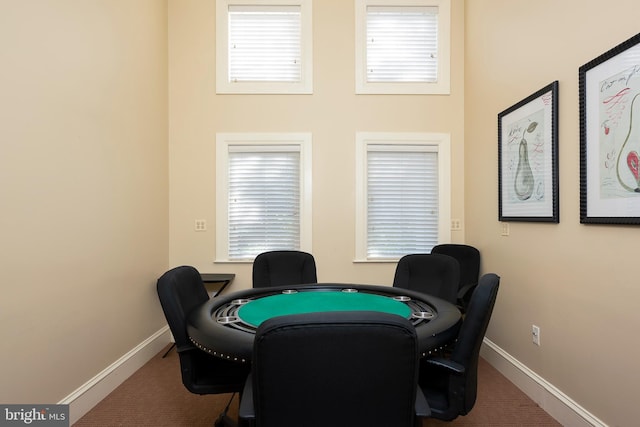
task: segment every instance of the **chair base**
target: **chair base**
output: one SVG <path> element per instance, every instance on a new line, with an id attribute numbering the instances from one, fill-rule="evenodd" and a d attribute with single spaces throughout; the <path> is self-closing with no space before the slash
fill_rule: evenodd
<path id="1" fill-rule="evenodd" d="M 214 427 L 238 427 L 238 423 L 232 419 L 227 415 L 228 410 L 236 394 L 237 393 L 233 393 L 228 403 L 223 411 L 214 423 Z"/>
<path id="2" fill-rule="evenodd" d="M 176 345 L 175 343 L 175 341 L 163 355 L 162 358 L 166 358 L 166 357 Z"/>
<path id="3" fill-rule="evenodd" d="M 229 417 L 227 416 L 225 411 L 225 413 L 221 414 L 218 418 L 214 423 L 214 427 L 237 427 L 237 423 Z"/>

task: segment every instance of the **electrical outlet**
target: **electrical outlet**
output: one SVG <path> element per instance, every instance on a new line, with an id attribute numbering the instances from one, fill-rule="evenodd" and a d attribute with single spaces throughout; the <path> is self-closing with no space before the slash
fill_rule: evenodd
<path id="1" fill-rule="evenodd" d="M 534 344 L 540 346 L 540 329 L 538 326 L 534 325 L 532 325 L 532 340 Z"/>
<path id="2" fill-rule="evenodd" d="M 510 227 L 508 222 L 502 222 L 501 225 L 501 235 L 505 237 L 509 236 L 510 232 Z"/>
<path id="3" fill-rule="evenodd" d="M 195 231 L 206 231 L 207 227 L 207 223 L 205 219 L 196 219 L 194 229 L 195 227 Z"/>
<path id="4" fill-rule="evenodd" d="M 462 228 L 460 219 L 451 219 L 451 230 L 454 231 L 460 231 Z"/>

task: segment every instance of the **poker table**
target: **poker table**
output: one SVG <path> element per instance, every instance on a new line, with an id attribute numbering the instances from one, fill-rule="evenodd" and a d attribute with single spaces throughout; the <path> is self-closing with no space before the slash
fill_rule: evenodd
<path id="1" fill-rule="evenodd" d="M 250 363 L 256 328 L 266 319 L 283 315 L 327 311 L 379 311 L 397 314 L 410 320 L 416 329 L 421 357 L 426 356 L 456 339 L 462 315 L 455 305 L 438 298 L 406 289 L 384 286 L 345 284 L 314 284 L 250 289 L 215 297 L 193 310 L 188 316 L 187 331 L 190 339 L 196 347 L 215 356 L 243 363 Z"/>

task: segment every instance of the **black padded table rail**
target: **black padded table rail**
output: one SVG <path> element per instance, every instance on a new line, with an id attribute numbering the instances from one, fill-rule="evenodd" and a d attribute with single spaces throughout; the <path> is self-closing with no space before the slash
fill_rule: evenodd
<path id="1" fill-rule="evenodd" d="M 190 313 L 187 328 L 191 341 L 202 350 L 219 357 L 244 363 L 250 363 L 256 327 L 266 318 L 294 313 L 343 310 L 369 310 L 390 312 L 407 318 L 415 325 L 421 355 L 426 356 L 455 340 L 460 324 L 461 314 L 455 305 L 438 298 L 410 290 L 385 286 L 346 284 L 315 284 L 252 289 L 248 289 L 213 298 Z"/>

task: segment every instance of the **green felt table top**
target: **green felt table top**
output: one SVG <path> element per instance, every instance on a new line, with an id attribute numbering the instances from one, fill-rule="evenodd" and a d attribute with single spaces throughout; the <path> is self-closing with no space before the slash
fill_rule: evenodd
<path id="1" fill-rule="evenodd" d="M 278 294 L 252 300 L 240 307 L 237 315 L 245 322 L 257 328 L 264 321 L 272 317 L 292 314 L 296 314 L 325 311 L 358 311 L 362 310 L 386 312 L 399 315 L 406 318 L 410 318 L 411 310 L 406 304 L 386 296 L 360 292 L 325 291 L 317 292 L 300 292 L 288 294 Z"/>

